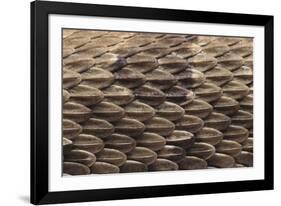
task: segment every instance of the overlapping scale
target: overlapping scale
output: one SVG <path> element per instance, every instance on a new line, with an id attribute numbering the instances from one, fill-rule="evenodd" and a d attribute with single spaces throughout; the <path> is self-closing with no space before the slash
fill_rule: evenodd
<path id="1" fill-rule="evenodd" d="M 63 175 L 81 175 L 138 172 L 203 169 L 211 168 L 248 167 L 253 166 L 253 55 L 253 47 L 252 38 L 171 34 L 126 32 L 83 30 L 63 29 L 63 82 L 62 86 L 63 120 Z"/>

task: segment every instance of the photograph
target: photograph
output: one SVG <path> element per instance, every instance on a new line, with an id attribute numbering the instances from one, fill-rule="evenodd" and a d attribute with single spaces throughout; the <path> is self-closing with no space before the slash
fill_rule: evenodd
<path id="1" fill-rule="evenodd" d="M 273 15 L 237 13 L 145 7 L 36 1 L 31 3 L 31 94 L 30 197 L 31 203 L 40 204 L 82 202 L 207 194 L 269 190 L 274 188 L 273 95 Z"/>
<path id="2" fill-rule="evenodd" d="M 255 38 L 247 36 L 231 36 L 192 34 L 102 30 L 77 28 L 61 28 L 62 46 L 62 57 L 61 61 L 62 77 L 62 126 L 61 138 L 62 155 L 61 160 L 63 176 L 82 175 L 98 175 L 116 173 L 153 172 L 168 171 L 185 170 L 212 170 L 229 168 L 234 169 L 254 166 L 253 137 L 253 118 L 254 78 L 253 71 L 254 67 L 253 54 Z"/>

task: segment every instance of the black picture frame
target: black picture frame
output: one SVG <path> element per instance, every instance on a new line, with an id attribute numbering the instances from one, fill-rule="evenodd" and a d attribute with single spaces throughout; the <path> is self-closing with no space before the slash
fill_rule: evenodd
<path id="1" fill-rule="evenodd" d="M 273 87 L 273 16 L 242 14 L 210 12 L 179 10 L 148 8 L 86 4 L 55 2 L 35 1 L 31 3 L 31 183 L 31 203 L 36 204 L 64 203 L 71 202 L 92 201 L 122 199 L 154 197 L 218 193 L 235 192 L 273 189 L 274 182 L 273 171 Z M 265 143 L 264 147 L 265 155 L 264 180 L 238 181 L 226 182 L 191 184 L 156 186 L 125 188 L 107 189 L 72 191 L 49 192 L 48 187 L 48 126 L 49 122 L 48 117 L 48 102 L 49 98 L 48 93 L 48 18 L 48 14 L 77 15 L 127 18 L 164 20 L 231 24 L 264 26 L 265 30 L 265 48 L 264 52 L 265 58 L 265 74 L 264 78 L 265 84 Z"/>

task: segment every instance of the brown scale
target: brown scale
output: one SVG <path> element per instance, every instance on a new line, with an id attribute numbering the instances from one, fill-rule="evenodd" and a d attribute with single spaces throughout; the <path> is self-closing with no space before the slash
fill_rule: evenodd
<path id="1" fill-rule="evenodd" d="M 123 108 L 113 103 L 104 101 L 98 104 L 94 105 L 93 104 L 90 108 L 92 111 L 92 116 L 93 118 L 105 120 L 109 122 L 114 122 L 119 120 L 125 116 L 125 112 Z"/>
<path id="2" fill-rule="evenodd" d="M 161 69 L 172 74 L 175 74 L 185 70 L 188 66 L 187 61 L 185 59 L 178 55 L 174 54 L 170 54 L 158 59 L 158 63 Z"/>
<path id="3" fill-rule="evenodd" d="M 252 54 L 246 57 L 244 57 L 244 66 L 249 67 L 252 69 L 253 69 L 253 55 Z"/>
<path id="4" fill-rule="evenodd" d="M 80 74 L 79 73 L 68 70 L 63 70 L 63 87 L 64 89 L 68 89 L 77 85 L 82 81 L 82 78 Z"/>
<path id="5" fill-rule="evenodd" d="M 219 153 L 215 153 L 214 155 L 207 160 L 208 165 L 220 168 L 230 168 L 234 167 L 235 163 L 235 159 L 231 156 L 226 154 Z"/>
<path id="6" fill-rule="evenodd" d="M 121 38 L 124 40 L 131 38 L 134 36 L 135 36 L 138 34 L 131 32 L 132 33 L 128 32 L 109 32 L 105 34 L 104 33 L 104 37 L 108 37 Z"/>
<path id="7" fill-rule="evenodd" d="M 91 173 L 91 172 L 90 168 L 83 164 L 74 162 L 68 162 L 64 161 L 63 166 L 63 173 L 69 175 L 86 175 Z"/>
<path id="8" fill-rule="evenodd" d="M 217 130 L 213 128 L 207 127 L 203 127 L 200 131 L 196 133 L 195 141 L 198 142 L 209 143 L 207 144 L 213 145 L 217 145 L 223 138 L 223 133 L 218 130 Z"/>
<path id="9" fill-rule="evenodd" d="M 128 160 L 133 160 L 141 162 L 146 165 L 152 164 L 156 159 L 157 158 L 157 154 L 153 151 L 147 148 L 143 147 L 137 147 L 130 152 L 127 155 Z"/>
<path id="10" fill-rule="evenodd" d="M 69 152 L 73 149 L 73 145 L 71 140 L 68 139 L 63 137 L 63 153 L 68 153 Z"/>
<path id="11" fill-rule="evenodd" d="M 178 163 L 180 171 L 181 170 L 187 170 L 202 169 L 206 169 L 208 165 L 207 166 L 207 162 L 203 159 L 199 158 L 195 156 L 186 156 Z"/>
<path id="12" fill-rule="evenodd" d="M 169 47 L 173 47 L 177 46 L 186 41 L 186 38 L 182 36 L 176 35 L 165 35 L 165 36 L 156 40 L 156 44 L 157 43 L 169 46 Z"/>
<path id="13" fill-rule="evenodd" d="M 240 42 L 241 40 L 240 38 L 236 38 L 232 37 L 234 38 L 228 37 L 217 37 L 211 42 L 214 43 L 218 43 L 229 46 L 232 46 Z"/>
<path id="14" fill-rule="evenodd" d="M 63 103 L 67 102 L 69 100 L 70 96 L 70 95 L 68 91 L 63 89 Z"/>
<path id="15" fill-rule="evenodd" d="M 236 162 L 246 166 L 251 167 L 253 166 L 253 153 L 251 152 L 243 151 L 235 158 L 236 160 Z"/>
<path id="16" fill-rule="evenodd" d="M 243 65 L 244 61 L 244 60 L 240 55 L 230 52 L 218 58 L 218 66 L 220 66 L 222 68 L 226 69 L 230 71 L 233 71 L 239 68 Z"/>
<path id="17" fill-rule="evenodd" d="M 87 121 L 91 116 L 92 112 L 89 108 L 81 104 L 73 102 L 68 102 L 64 104 L 63 113 L 63 117 L 65 118 L 73 121 L 79 123 Z"/>
<path id="18" fill-rule="evenodd" d="M 101 47 L 103 46 L 98 47 L 94 47 L 94 45 L 89 45 L 87 44 L 83 46 L 76 49 L 75 48 L 75 53 L 69 57 L 68 58 L 75 55 L 78 57 L 79 56 L 88 59 L 95 58 L 100 56 L 108 52 L 108 48 L 106 47 Z M 93 61 L 94 63 L 96 62 L 94 61 Z"/>
<path id="19" fill-rule="evenodd" d="M 245 151 L 253 153 L 253 138 L 249 137 L 246 141 L 242 143 L 242 150 Z"/>
<path id="20" fill-rule="evenodd" d="M 120 166 L 124 164 L 127 158 L 127 157 L 124 153 L 119 151 L 120 150 L 105 148 L 104 149 L 97 153 L 96 156 L 96 160 L 100 162 L 105 162 L 113 165 Z"/>
<path id="21" fill-rule="evenodd" d="M 250 84 L 251 82 L 252 84 L 253 78 L 253 72 L 251 68 L 249 67 L 243 66 L 233 72 L 233 74 L 234 80 L 235 80 L 246 85 Z"/>
<path id="22" fill-rule="evenodd" d="M 70 37 L 72 38 L 79 37 L 86 37 L 92 39 L 100 37 L 108 33 L 109 32 L 103 31 L 99 31 L 83 30 L 74 30 L 71 34 L 66 37 Z M 66 36 L 68 32 L 69 34 L 69 30 L 67 28 L 66 30 L 64 30 L 62 31 L 66 32 Z"/>
<path id="23" fill-rule="evenodd" d="M 136 100 L 130 103 L 125 106 L 124 107 L 126 117 L 133 119 L 135 119 L 141 122 L 151 119 L 155 114 L 155 109 L 150 106 L 144 103 L 140 102 Z"/>
<path id="24" fill-rule="evenodd" d="M 200 86 L 204 83 L 205 79 L 204 74 L 199 71 L 198 71 L 194 69 L 185 69 L 185 70 L 175 75 L 176 78 L 178 82 L 178 85 L 183 87 L 187 89 L 193 89 Z"/>
<path id="25" fill-rule="evenodd" d="M 216 129 L 220 131 L 224 131 L 231 123 L 233 119 L 232 117 L 232 119 L 229 117 L 221 113 L 213 112 L 208 116 L 208 117 L 204 119 L 204 124 L 206 127 L 210 127 Z"/>
<path id="26" fill-rule="evenodd" d="M 177 81 L 175 77 L 170 73 L 164 70 L 158 69 L 156 69 L 150 72 L 146 73 L 145 78 L 146 82 L 147 82 L 146 84 L 153 87 L 161 90 L 165 90 L 170 88 L 174 85 L 175 85 Z"/>
<path id="27" fill-rule="evenodd" d="M 97 160 L 97 162 L 93 164 L 90 168 L 90 173 L 95 174 L 104 174 L 119 173 L 120 171 L 119 167 L 115 165 L 109 163 L 103 162 L 98 162 Z"/>
<path id="28" fill-rule="evenodd" d="M 212 168 L 247 167 L 253 166 L 253 53 L 251 38 L 221 37 L 172 34 L 97 31 L 64 29 L 63 34 L 63 140 L 64 161 L 63 168 L 63 175 L 79 175 L 158 171 L 203 169 Z"/>
<path id="29" fill-rule="evenodd" d="M 202 52 L 206 53 L 206 54 L 217 58 L 218 57 L 223 55 L 227 53 L 230 49 L 226 44 L 223 44 L 219 42 L 216 42 L 212 41 L 211 43 L 206 46 L 205 45 L 202 49 Z"/>
<path id="30" fill-rule="evenodd" d="M 69 162 L 73 162 L 80 163 L 89 167 L 95 163 L 96 161 L 96 156 L 92 153 L 85 150 L 75 149 L 72 150 L 67 152 L 64 152 L 64 161 Z"/>
<path id="31" fill-rule="evenodd" d="M 227 115 L 232 115 L 236 113 L 239 109 L 242 106 L 238 104 L 240 103 L 234 99 L 230 98 L 232 97 L 223 96 L 216 101 L 212 103 L 213 107 L 214 107 L 214 111 Z"/>
<path id="32" fill-rule="evenodd" d="M 194 135 L 192 133 L 185 131 L 178 130 L 174 130 L 172 134 L 171 135 L 166 137 L 166 143 L 167 145 L 171 145 L 178 146 L 184 149 L 186 149 L 192 147 L 192 146 L 195 141 Z"/>
<path id="33" fill-rule="evenodd" d="M 250 128 L 249 131 L 249 136 L 253 137 L 254 136 L 253 133 L 253 128 Z"/>
<path id="34" fill-rule="evenodd" d="M 241 143 L 248 139 L 249 132 L 246 128 L 239 126 L 234 125 L 230 125 L 224 132 L 224 139 L 235 141 L 239 143 Z"/>
<path id="35" fill-rule="evenodd" d="M 142 102 L 151 106 L 157 106 L 163 103 L 165 103 L 164 102 L 166 98 L 166 94 L 160 90 L 156 88 L 146 85 L 145 85 L 136 89 L 134 93 L 136 99 Z"/>
<path id="36" fill-rule="evenodd" d="M 241 126 L 245 128 L 252 128 L 253 124 L 253 116 L 250 112 L 242 111 L 244 110 L 239 110 L 238 112 L 231 117 L 231 120 L 232 124 Z"/>
<path id="37" fill-rule="evenodd" d="M 253 50 L 252 52 L 253 45 L 252 40 L 242 40 L 242 41 L 230 48 L 230 51 L 241 56 L 242 57 L 246 57 L 252 54 Z"/>
<path id="38" fill-rule="evenodd" d="M 83 105 L 88 106 L 97 104 L 103 100 L 104 96 L 103 92 L 100 91 L 100 90 L 93 87 L 88 86 L 84 85 L 80 85 L 76 86 L 70 90 L 69 91 L 70 96 L 69 101 L 76 102 Z"/>
<path id="39" fill-rule="evenodd" d="M 175 121 L 179 120 L 183 118 L 185 112 L 183 108 L 176 104 L 171 102 L 165 101 L 165 102 L 157 107 L 156 108 L 156 115 L 159 117 L 166 118 L 166 119 L 171 121 Z"/>
<path id="40" fill-rule="evenodd" d="M 139 87 L 139 86 L 144 84 L 146 80 L 147 80 L 145 75 L 140 72 L 133 70 L 129 68 L 123 68 L 117 72 L 115 72 L 114 77 L 115 75 L 115 80 L 116 80 L 115 84 L 118 85 L 131 89 L 134 88 Z"/>
<path id="41" fill-rule="evenodd" d="M 233 79 L 233 74 L 229 70 L 225 69 L 222 67 L 216 66 L 216 67 L 204 73 L 207 81 L 208 82 L 212 83 L 220 87 L 221 86 L 225 84 Z"/>
<path id="42" fill-rule="evenodd" d="M 64 39 L 69 36 L 75 32 L 79 31 L 80 30 L 70 29 L 64 29 L 62 34 L 63 38 Z"/>
<path id="43" fill-rule="evenodd" d="M 199 131 L 203 127 L 204 123 L 204 121 L 198 117 L 197 116 L 189 115 L 184 115 L 183 117 L 175 122 L 175 128 L 178 130 L 189 131 L 187 132 L 195 133 Z"/>
<path id="44" fill-rule="evenodd" d="M 169 89 L 165 91 L 166 95 L 166 99 L 169 101 L 170 101 L 179 105 L 185 105 L 193 101 L 195 94 L 190 90 L 184 88 L 180 86 L 174 86 Z"/>
<path id="45" fill-rule="evenodd" d="M 140 35 L 138 34 L 133 37 L 127 40 L 126 42 L 128 45 L 132 45 L 138 47 L 142 47 L 150 44 L 155 41 L 155 37 L 148 35 L 144 35 L 146 34 Z"/>
<path id="46" fill-rule="evenodd" d="M 141 73 L 145 73 L 153 70 L 157 68 L 158 66 L 158 64 L 157 59 L 152 56 L 145 54 L 144 54 L 139 53 L 127 58 L 126 60 L 127 64 L 126 68 L 128 68 L 134 71 L 141 72 Z"/>
<path id="47" fill-rule="evenodd" d="M 165 145 L 161 150 L 157 151 L 157 154 L 158 158 L 161 158 L 169 160 L 177 163 L 178 162 L 182 160 L 185 157 L 186 153 L 184 149 L 180 147 L 172 145 Z"/>
<path id="48" fill-rule="evenodd" d="M 162 136 L 159 135 L 155 133 L 148 132 L 144 132 L 143 134 L 137 137 L 135 137 L 136 142 L 137 146 L 141 147 L 145 147 L 151 150 L 156 151 L 160 150 L 161 149 L 165 146 L 166 142 L 166 139 Z"/>
<path id="49" fill-rule="evenodd" d="M 111 85 L 114 81 L 114 75 L 110 72 L 106 70 L 97 67 L 93 67 L 88 70 L 82 73 L 81 76 L 82 81 L 81 84 L 93 87 L 99 89 L 105 88 Z"/>
<path id="50" fill-rule="evenodd" d="M 186 114 L 191 115 L 197 116 L 198 117 L 202 119 L 206 118 L 213 110 L 213 106 L 206 102 L 202 100 L 196 99 L 191 102 L 183 106 L 182 106 L 186 113 Z"/>
<path id="51" fill-rule="evenodd" d="M 75 49 L 73 48 L 69 48 L 65 47 L 67 48 L 63 48 L 63 58 L 67 57 L 74 53 Z"/>
<path id="52" fill-rule="evenodd" d="M 123 43 L 120 43 L 109 48 L 108 49 L 109 52 L 112 53 L 116 54 L 117 55 L 122 58 L 127 58 L 136 54 L 142 51 L 144 49 L 133 45 L 128 44 L 125 42 L 121 42 Z"/>
<path id="53" fill-rule="evenodd" d="M 63 119 L 63 137 L 64 137 L 71 140 L 72 139 L 77 136 L 82 132 L 82 126 L 77 123 L 71 120 L 65 119 Z"/>
<path id="54" fill-rule="evenodd" d="M 120 152 L 127 153 L 133 150 L 136 146 L 136 141 L 132 138 L 130 136 L 118 134 L 113 134 L 104 139 L 104 142 L 105 148 L 109 148 L 119 150 Z"/>
<path id="55" fill-rule="evenodd" d="M 115 123 L 114 124 L 114 128 L 116 133 L 118 133 L 126 135 L 133 137 L 138 136 L 142 134 L 146 128 L 145 125 L 137 120 L 128 118 L 123 118 Z"/>
<path id="56" fill-rule="evenodd" d="M 145 131 L 148 132 L 152 132 L 163 136 L 167 136 L 171 134 L 174 131 L 175 127 L 174 123 L 166 119 L 159 117 L 154 117 L 145 122 Z"/>
<path id="57" fill-rule="evenodd" d="M 141 122 L 143 122 L 152 118 L 155 114 L 155 109 L 150 106 L 144 103 L 140 102 L 136 100 L 130 103 L 125 106 L 124 107 L 126 117 L 133 119 L 135 119 Z"/>
<path id="58" fill-rule="evenodd" d="M 208 36 L 198 36 L 200 35 L 196 36 L 194 35 L 190 37 L 186 40 L 189 42 L 196 44 L 200 46 L 205 46 L 212 42 L 214 39 L 214 37 Z"/>
<path id="59" fill-rule="evenodd" d="M 202 159 L 206 160 L 213 156 L 215 153 L 215 147 L 210 144 L 203 142 L 195 142 L 191 148 L 187 149 L 186 154 L 189 156 L 195 156 Z"/>
<path id="60" fill-rule="evenodd" d="M 72 140 L 73 147 L 78 149 L 80 150 L 84 150 L 94 154 L 100 151 L 104 148 L 104 142 L 99 138 L 95 136 L 86 134 L 81 134 L 77 136 Z"/>
<path id="61" fill-rule="evenodd" d="M 118 55 L 111 53 L 106 53 L 94 59 L 95 65 L 95 66 L 106 70 L 112 72 L 114 72 L 125 66 L 127 64 L 126 59 L 123 58 L 118 56 Z"/>
<path id="62" fill-rule="evenodd" d="M 240 103 L 240 107 L 242 110 L 253 114 L 253 95 L 250 94 L 246 96 L 242 99 L 241 99 L 239 103 Z"/>
<path id="63" fill-rule="evenodd" d="M 114 126 L 112 124 L 105 120 L 100 119 L 90 118 L 89 120 L 85 122 L 82 126 L 83 126 L 83 133 L 92 135 L 96 136 L 100 138 L 104 138 L 110 136 L 115 130 Z"/>
<path id="64" fill-rule="evenodd" d="M 171 50 L 169 46 L 160 43 L 154 42 L 152 42 L 152 43 L 143 47 L 139 48 L 140 47 L 135 48 L 136 52 L 137 50 L 141 52 L 141 54 L 149 56 L 152 56 L 157 59 L 161 58 L 171 53 L 172 50 Z"/>
<path id="65" fill-rule="evenodd" d="M 111 86 L 102 90 L 104 95 L 105 100 L 109 102 L 111 102 L 117 105 L 121 105 L 119 106 L 125 105 L 129 103 L 134 100 L 134 95 L 132 91 L 129 89 L 128 88 L 116 85 L 111 85 Z"/>
<path id="66" fill-rule="evenodd" d="M 120 167 L 120 171 L 121 173 L 136 172 L 144 172 L 148 171 L 147 165 L 141 162 L 132 160 L 128 160 L 121 166 Z"/>
<path id="67" fill-rule="evenodd" d="M 90 68 L 95 64 L 95 60 L 92 58 L 85 57 L 84 55 L 77 54 L 73 54 L 63 60 L 64 69 L 80 73 L 86 71 Z"/>
<path id="68" fill-rule="evenodd" d="M 187 61 L 190 67 L 197 70 L 201 72 L 204 72 L 209 70 L 213 68 L 217 65 L 218 60 L 212 56 L 205 53 L 200 53 L 193 57 L 188 59 L 188 61 Z"/>
<path id="69" fill-rule="evenodd" d="M 99 38 L 90 39 L 92 40 L 87 44 L 92 45 L 94 45 L 96 47 L 103 46 L 107 47 L 115 45 L 123 41 L 123 39 L 119 37 L 115 36 L 111 36 L 106 35 L 102 36 Z"/>
<path id="70" fill-rule="evenodd" d="M 71 37 L 71 35 L 64 38 L 63 42 L 63 46 L 67 48 L 73 48 L 75 49 L 82 46 L 91 41 L 92 40 L 88 37 L 78 36 Z"/>
<path id="71" fill-rule="evenodd" d="M 183 43 L 175 47 L 171 48 L 172 53 L 177 55 L 183 58 L 189 58 L 194 56 L 202 51 L 202 48 L 198 45 L 192 43 L 186 42 Z"/>
<path id="72" fill-rule="evenodd" d="M 210 83 L 205 83 L 194 89 L 194 92 L 197 98 L 199 98 L 199 99 L 209 103 L 218 100 L 222 95 L 222 89 L 214 84 Z"/>
<path id="73" fill-rule="evenodd" d="M 233 80 L 222 86 L 223 93 L 224 95 L 232 98 L 236 100 L 238 100 L 244 98 L 249 92 L 249 88 L 244 84 Z"/>
<path id="74" fill-rule="evenodd" d="M 215 147 L 216 147 L 216 151 L 219 153 L 221 153 L 229 155 L 233 157 L 235 157 L 239 155 L 241 153 L 242 147 L 240 144 L 234 141 L 228 140 L 223 140 L 219 142 Z"/>
<path id="75" fill-rule="evenodd" d="M 167 171 L 178 170 L 178 166 L 177 163 L 174 162 L 167 159 L 163 159 L 159 158 L 160 159 L 156 159 L 153 163 L 148 166 L 148 170 L 151 171 Z"/>

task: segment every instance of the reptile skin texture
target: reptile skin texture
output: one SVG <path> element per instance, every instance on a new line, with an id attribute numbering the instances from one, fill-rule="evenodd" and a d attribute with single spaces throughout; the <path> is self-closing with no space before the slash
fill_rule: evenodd
<path id="1" fill-rule="evenodd" d="M 180 34 L 83 30 L 63 29 L 63 36 L 63 126 L 63 175 L 79 175 L 182 170 L 253 167 L 253 39 L 241 37 L 207 36 Z"/>

